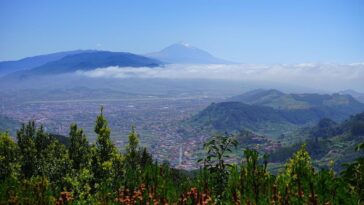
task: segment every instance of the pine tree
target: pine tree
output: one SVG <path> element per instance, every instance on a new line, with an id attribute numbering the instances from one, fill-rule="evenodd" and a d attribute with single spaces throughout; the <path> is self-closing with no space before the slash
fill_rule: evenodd
<path id="1" fill-rule="evenodd" d="M 3 180 L 11 178 L 16 179 L 17 179 L 20 170 L 20 166 L 19 161 L 20 160 L 19 153 L 19 149 L 16 143 L 12 140 L 8 134 L 9 133 L 0 133 L 0 181 Z"/>
<path id="2" fill-rule="evenodd" d="M 106 119 L 103 114 L 103 107 L 101 107 L 100 115 L 97 116 L 95 128 L 94 130 L 97 135 L 97 139 L 96 143 L 97 153 L 101 164 L 102 163 L 103 163 L 111 160 L 113 152 L 116 152 L 115 147 L 112 142 L 110 138 L 111 129 L 108 127 L 108 123 Z"/>
<path id="3" fill-rule="evenodd" d="M 22 157 L 21 164 L 21 172 L 24 177 L 29 178 L 34 175 L 35 175 L 36 171 L 36 168 L 35 163 L 37 156 L 37 151 L 35 143 L 36 130 L 35 121 L 33 120 L 34 121 L 29 121 L 27 125 L 23 124 L 22 125 L 21 129 L 17 131 L 17 142 L 20 149 L 20 153 Z"/>
<path id="4" fill-rule="evenodd" d="M 112 189 L 117 182 L 114 181 L 115 171 L 115 159 L 119 159 L 116 147 L 113 144 L 110 138 L 111 129 L 108 127 L 108 123 L 103 113 L 103 107 L 101 107 L 100 115 L 97 116 L 95 128 L 95 132 L 97 135 L 96 144 L 91 148 L 92 152 L 92 169 L 94 178 L 91 184 L 98 192 L 98 198 L 104 203 L 109 203 L 111 199 L 109 193 L 112 192 Z"/>
<path id="5" fill-rule="evenodd" d="M 126 160 L 129 166 L 130 164 L 131 168 L 132 169 L 136 169 L 137 167 L 138 162 L 140 161 L 138 153 L 139 137 L 137 132 L 136 131 L 135 126 L 132 126 L 132 129 L 128 136 L 128 143 L 126 147 Z"/>
<path id="6" fill-rule="evenodd" d="M 91 152 L 89 144 L 87 138 L 82 129 L 78 129 L 77 124 L 72 124 L 70 127 L 70 131 L 69 135 L 70 139 L 69 156 L 70 160 L 72 161 L 72 165 L 73 169 L 78 170 L 89 166 L 91 154 Z"/>
<path id="7" fill-rule="evenodd" d="M 64 145 L 59 142 L 54 138 L 50 136 L 46 131 L 45 133 L 43 126 L 37 128 L 34 121 L 30 121 L 27 125 L 23 124 L 21 129 L 17 132 L 18 144 L 22 158 L 21 168 L 22 174 L 25 178 L 30 178 L 34 176 L 39 176 L 48 178 L 53 181 L 57 183 L 62 180 L 62 176 L 67 174 L 68 166 L 69 159 L 67 150 Z"/>

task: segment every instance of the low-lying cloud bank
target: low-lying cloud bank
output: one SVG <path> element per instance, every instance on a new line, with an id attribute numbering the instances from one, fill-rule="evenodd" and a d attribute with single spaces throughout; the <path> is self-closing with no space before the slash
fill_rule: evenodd
<path id="1" fill-rule="evenodd" d="M 356 63 L 354 64 L 306 64 L 284 65 L 250 65 L 246 64 L 220 65 L 182 65 L 178 64 L 172 65 L 168 65 L 164 67 L 150 68 L 144 67 L 140 68 L 122 67 L 114 67 L 100 68 L 90 71 L 77 71 L 76 74 L 93 78 L 157 78 L 180 79 L 208 79 L 231 80 L 240 80 L 252 82 L 258 82 L 281 83 L 289 84 L 306 87 L 335 90 L 340 89 L 356 89 L 362 91 L 364 90 L 364 63 Z"/>

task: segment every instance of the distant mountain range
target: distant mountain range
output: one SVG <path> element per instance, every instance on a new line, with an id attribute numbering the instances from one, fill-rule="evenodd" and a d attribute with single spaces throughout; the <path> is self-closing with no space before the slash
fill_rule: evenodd
<path id="1" fill-rule="evenodd" d="M 79 70 L 92 70 L 98 68 L 102 68 L 111 66 L 126 67 L 155 67 L 163 64 L 162 62 L 142 56 L 129 53 L 121 52 L 98 51 L 94 52 L 81 53 L 73 55 L 67 56 L 59 60 L 47 63 L 41 66 L 32 69 L 28 73 L 37 74 L 53 74 L 73 72 Z"/>
<path id="2" fill-rule="evenodd" d="M 242 102 L 247 104 L 254 105 L 266 106 L 271 107 L 275 109 L 292 110 L 306 109 L 322 107 L 335 107 L 335 109 L 341 109 L 345 110 L 351 109 L 355 112 L 361 109 L 363 105 L 350 95 L 346 94 L 331 94 L 333 95 L 325 94 L 308 93 L 300 94 L 287 94 L 277 90 L 272 89 L 270 90 L 265 90 L 260 89 L 256 90 L 250 91 L 238 96 L 234 96 L 226 101 L 231 101 Z"/>
<path id="3" fill-rule="evenodd" d="M 232 63 L 232 62 L 215 57 L 206 51 L 203 50 L 192 46 L 186 43 L 177 43 L 169 46 L 158 52 L 146 54 L 146 56 L 151 57 L 149 58 L 154 58 L 166 63 L 183 64 L 227 64 Z"/>
<path id="4" fill-rule="evenodd" d="M 66 56 L 58 60 L 48 62 L 40 66 L 27 70 L 25 70 L 12 74 L 12 76 L 21 77 L 26 77 L 34 75 L 45 75 L 56 74 L 69 73 L 81 70 L 83 71 L 88 70 L 92 70 L 98 68 L 103 68 L 112 66 L 125 67 L 154 67 L 162 65 L 160 61 L 142 56 L 129 53 L 121 52 L 97 51 L 91 52 L 85 52 Z"/>
<path id="5" fill-rule="evenodd" d="M 23 59 L 11 61 L 1 61 L 0 64 L 0 76 L 19 71 L 28 70 L 32 69 L 50 62 L 59 60 L 67 56 L 81 53 L 94 52 L 93 50 L 77 50 L 73 51 L 60 52 L 49 54 L 36 56 L 32 57 L 28 57 Z"/>
<path id="6" fill-rule="evenodd" d="M 17 77 L 21 76 L 22 77 L 33 75 L 52 74 L 56 74 L 72 72 L 79 70 L 89 70 L 111 66 L 126 67 L 152 67 L 161 66 L 167 63 L 190 64 L 218 64 L 231 63 L 231 62 L 217 58 L 205 51 L 189 45 L 178 43 L 167 47 L 159 52 L 143 55 L 139 55 L 126 52 L 115 52 L 91 50 L 80 50 L 60 52 L 50 54 L 35 56 L 13 61 L 4 61 L 0 62 L 0 77 L 3 76 L 14 73 Z"/>
<path id="7" fill-rule="evenodd" d="M 364 93 L 361 93 L 354 90 L 349 89 L 347 90 L 340 91 L 337 93 L 350 95 L 352 96 L 358 100 L 359 101 L 363 103 L 364 103 Z"/>
<path id="8" fill-rule="evenodd" d="M 341 121 L 354 114 L 364 111 L 364 104 L 359 102 L 349 95 L 345 95 L 335 94 L 331 95 L 309 94 L 286 94 L 277 90 L 256 90 L 237 96 L 233 97 L 224 102 L 212 104 L 190 119 L 189 122 L 196 126 L 209 127 L 217 131 L 230 132 L 243 129 L 249 129 L 255 131 L 260 131 L 269 127 L 277 127 L 297 125 L 301 126 L 318 122 L 321 118 L 329 118 L 337 121 Z"/>

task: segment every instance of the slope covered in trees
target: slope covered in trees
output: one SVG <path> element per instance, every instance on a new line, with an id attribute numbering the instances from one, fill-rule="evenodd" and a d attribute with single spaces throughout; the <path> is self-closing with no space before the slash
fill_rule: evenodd
<path id="1" fill-rule="evenodd" d="M 266 131 L 272 128 L 288 129 L 293 126 L 294 127 L 309 125 L 319 122 L 323 117 L 337 121 L 342 121 L 350 116 L 364 111 L 364 105 L 348 95 L 332 94 L 334 95 L 306 94 L 286 94 L 277 90 L 255 90 L 244 94 L 230 98 L 225 102 L 213 103 L 186 122 L 192 126 L 205 127 L 222 132 L 230 132 L 243 129 L 262 132 L 265 134 L 272 134 Z"/>
<path id="2" fill-rule="evenodd" d="M 364 140 L 364 113 L 360 113 L 355 115 L 340 123 L 335 122 L 327 118 L 323 119 L 313 127 L 307 127 L 302 129 L 296 134 L 296 138 L 300 138 L 301 142 L 288 145 L 277 150 L 270 155 L 271 161 L 280 163 L 284 162 L 295 152 L 300 148 L 301 144 L 305 143 L 307 144 L 307 148 L 312 158 L 316 161 L 315 165 L 326 167 L 328 161 L 332 160 L 337 162 L 334 167 L 335 170 L 343 170 L 342 164 L 353 160 L 359 156 L 359 153 L 354 151 L 356 145 Z"/>
<path id="3" fill-rule="evenodd" d="M 171 168 L 168 164 L 155 161 L 145 148 L 139 146 L 139 135 L 133 126 L 128 137 L 129 141 L 124 151 L 120 152 L 111 141 L 110 136 L 111 131 L 102 109 L 96 120 L 94 130 L 97 135 L 96 143 L 90 144 L 82 129 L 75 124 L 70 125 L 69 143 L 67 147 L 32 121 L 22 126 L 17 132 L 17 141 L 12 140 L 7 133 L 0 133 L 0 204 L 362 204 L 364 199 L 364 160 L 362 156 L 347 166 L 342 174 L 336 173 L 332 170 L 333 162 L 324 170 L 316 170 L 312 164 L 311 158 L 304 145 L 297 150 L 286 163 L 283 170 L 274 176 L 267 169 L 270 160 L 268 155 L 262 155 L 253 149 L 245 149 L 243 158 L 239 164 L 228 164 L 226 161 L 239 143 L 233 136 L 215 135 L 204 144 L 205 154 L 200 161 L 201 169 L 193 172 L 188 172 Z M 358 144 L 357 149 L 359 153 L 364 148 L 364 144 Z"/>
<path id="4" fill-rule="evenodd" d="M 296 121 L 299 123 L 304 123 L 310 121 L 316 122 L 324 117 L 339 121 L 343 120 L 353 114 L 356 114 L 364 111 L 364 104 L 347 94 L 318 94 L 314 93 L 292 94 L 287 94 L 280 91 L 272 89 L 270 90 L 257 89 L 228 99 L 227 101 L 245 103 L 251 105 L 255 105 L 269 107 L 273 108 L 273 109 L 286 111 L 288 117 L 292 114 L 297 113 L 303 116 L 301 121 Z"/>

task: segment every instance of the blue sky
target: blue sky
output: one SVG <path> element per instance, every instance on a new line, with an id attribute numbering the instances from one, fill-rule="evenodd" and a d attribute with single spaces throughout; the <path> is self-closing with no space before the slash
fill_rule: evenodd
<path id="1" fill-rule="evenodd" d="M 60 51 L 80 49 L 97 49 L 117 51 L 127 51 L 141 54 L 153 51 L 159 50 L 168 45 L 180 41 L 187 42 L 195 46 L 206 50 L 219 57 L 243 63 L 292 63 L 313 62 L 336 63 L 364 62 L 364 0 L 317 0 L 293 1 L 251 0 L 247 1 L 223 0 L 134 0 L 130 1 L 118 0 L 70 0 L 54 1 L 0 0 L 0 60 L 20 59 L 24 57 Z"/>

